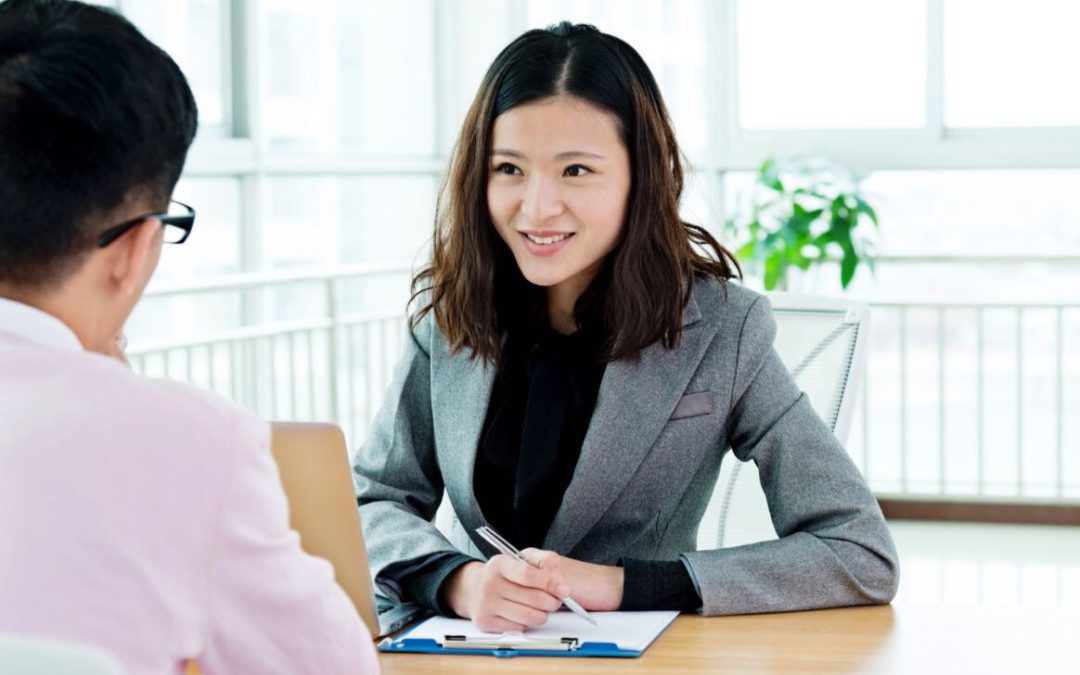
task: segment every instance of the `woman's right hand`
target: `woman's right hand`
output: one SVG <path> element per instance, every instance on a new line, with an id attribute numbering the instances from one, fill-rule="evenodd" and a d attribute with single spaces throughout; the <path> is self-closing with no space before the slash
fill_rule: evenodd
<path id="1" fill-rule="evenodd" d="M 493 633 L 524 631 L 527 627 L 541 625 L 546 622 L 550 613 L 557 610 L 570 591 L 560 572 L 530 565 L 500 553 L 486 563 L 470 562 L 457 569 L 445 582 L 442 589 L 445 601 L 457 615 L 471 619 L 480 630 Z"/>

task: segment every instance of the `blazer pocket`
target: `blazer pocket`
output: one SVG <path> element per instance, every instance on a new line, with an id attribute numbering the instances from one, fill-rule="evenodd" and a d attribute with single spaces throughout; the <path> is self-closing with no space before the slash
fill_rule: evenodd
<path id="1" fill-rule="evenodd" d="M 711 414 L 714 408 L 714 400 L 712 392 L 707 391 L 682 396 L 679 401 L 669 419 L 673 420 L 704 415 Z"/>

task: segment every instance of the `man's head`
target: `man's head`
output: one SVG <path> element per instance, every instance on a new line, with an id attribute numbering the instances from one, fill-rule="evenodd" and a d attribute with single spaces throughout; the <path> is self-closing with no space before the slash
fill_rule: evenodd
<path id="1" fill-rule="evenodd" d="M 106 331 L 119 315 L 118 331 L 156 266 L 162 237 L 160 221 L 147 218 L 104 247 L 99 245 L 101 234 L 115 225 L 144 214 L 165 211 L 198 125 L 196 107 L 189 85 L 172 59 L 114 11 L 66 0 L 6 0 L 0 3 L 0 295 L 64 305 L 62 295 L 98 306 L 97 332 Z M 76 331 L 85 343 L 96 337 Z"/>

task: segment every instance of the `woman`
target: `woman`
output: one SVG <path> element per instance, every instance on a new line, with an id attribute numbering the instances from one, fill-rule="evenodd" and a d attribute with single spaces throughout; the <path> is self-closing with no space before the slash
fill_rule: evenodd
<path id="1" fill-rule="evenodd" d="M 412 335 L 372 434 L 354 464 L 358 497 L 375 580 L 385 594 L 472 619 L 482 630 L 505 631 L 541 624 L 568 594 L 588 609 L 683 609 L 716 615 L 888 602 L 895 593 L 898 570 L 895 549 L 880 510 L 859 473 L 772 350 L 775 326 L 767 300 L 728 281 L 739 273 L 735 260 L 704 229 L 680 222 L 678 207 L 683 184 L 678 147 L 656 83 L 644 62 L 629 45 L 590 26 L 565 24 L 523 34 L 495 58 L 467 115 L 440 200 L 431 264 L 416 276 Z M 695 552 L 697 528 L 729 446 L 739 460 L 756 462 L 780 540 L 731 549 Z M 484 564 L 475 528 L 488 523 L 524 551 L 537 568 L 497 555 Z M 451 542 L 430 523 L 446 488 L 456 518 Z"/>

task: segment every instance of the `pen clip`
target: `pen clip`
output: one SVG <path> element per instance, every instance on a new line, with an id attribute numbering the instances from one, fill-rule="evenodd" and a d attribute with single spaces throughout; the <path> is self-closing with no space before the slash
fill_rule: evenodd
<path id="1" fill-rule="evenodd" d="M 507 540 L 491 528 L 486 525 L 476 529 L 477 533 L 497 550 L 505 554 L 528 563 L 522 553 Z"/>

